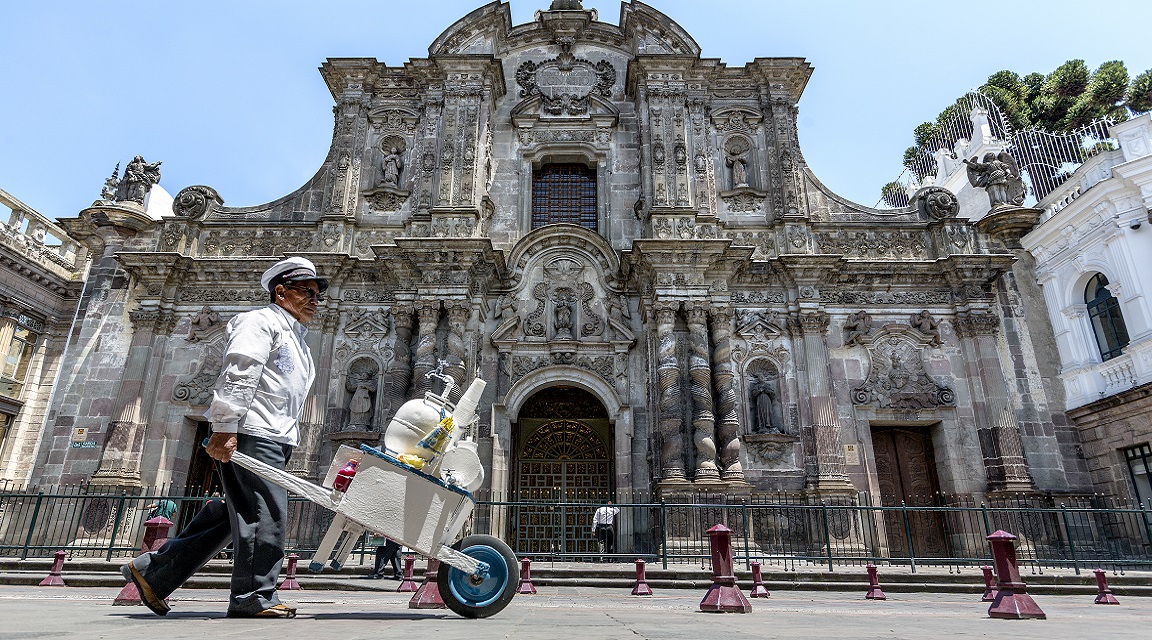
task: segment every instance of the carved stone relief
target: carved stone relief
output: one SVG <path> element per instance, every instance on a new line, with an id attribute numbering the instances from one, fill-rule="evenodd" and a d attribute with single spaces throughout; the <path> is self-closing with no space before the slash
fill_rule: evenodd
<path id="1" fill-rule="evenodd" d="M 853 403 L 888 409 L 932 409 L 943 406 L 955 406 L 955 395 L 953 390 L 937 383 L 926 373 L 923 358 L 924 354 L 922 341 L 885 330 L 883 335 L 872 341 L 866 339 L 871 363 L 868 377 L 862 386 L 852 390 Z"/>

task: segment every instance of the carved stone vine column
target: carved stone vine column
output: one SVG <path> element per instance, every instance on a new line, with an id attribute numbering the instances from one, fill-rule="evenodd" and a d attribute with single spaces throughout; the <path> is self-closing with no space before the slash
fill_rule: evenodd
<path id="1" fill-rule="evenodd" d="M 851 485 L 845 473 L 840 427 L 831 390 L 828 367 L 829 357 L 825 340 L 829 321 L 828 315 L 821 311 L 803 312 L 793 321 L 800 330 L 807 383 L 806 393 L 809 404 L 809 424 L 802 428 L 808 432 L 814 465 L 808 471 L 808 488 L 821 492 L 850 490 Z"/>
<path id="2" fill-rule="evenodd" d="M 707 307 L 701 303 L 689 307 L 688 312 L 689 344 L 689 371 L 693 409 L 692 423 L 694 432 L 693 439 L 697 453 L 697 462 L 695 474 L 695 482 L 715 482 L 720 480 L 716 462 L 717 452 L 715 437 L 715 419 L 711 386 L 711 371 L 707 324 Z"/>
<path id="3" fill-rule="evenodd" d="M 406 305 L 399 305 L 393 308 L 394 339 L 393 350 L 393 358 L 389 372 L 390 380 L 388 388 L 390 405 L 388 413 L 394 413 L 408 399 L 407 394 L 412 374 L 412 368 L 410 344 L 413 320 L 413 307 Z"/>
<path id="4" fill-rule="evenodd" d="M 171 325 L 170 314 L 153 310 L 138 310 L 128 314 L 133 326 L 133 336 L 120 385 L 116 394 L 108 438 L 100 459 L 99 467 L 92 477 L 93 484 L 105 486 L 141 487 L 140 464 L 145 433 L 150 416 L 151 394 L 158 376 L 149 375 L 149 364 L 157 350 L 158 334 Z"/>
<path id="5" fill-rule="evenodd" d="M 466 324 L 471 313 L 471 305 L 466 301 L 453 301 L 447 303 L 448 331 L 446 337 L 446 358 L 448 365 L 446 373 L 450 374 L 456 381 L 458 385 L 448 397 L 451 402 L 456 402 L 463 393 L 463 385 L 467 384 L 466 375 L 467 348 L 465 342 L 465 334 Z"/>
<path id="6" fill-rule="evenodd" d="M 744 482 L 744 477 L 740 460 L 741 442 L 739 438 L 740 429 L 737 391 L 731 356 L 731 343 L 733 311 L 729 308 L 719 308 L 711 311 L 713 352 L 712 367 L 712 380 L 716 393 L 716 402 L 717 438 L 720 448 L 721 479 L 730 482 Z"/>
<path id="7" fill-rule="evenodd" d="M 663 482 L 685 483 L 685 466 L 682 437 L 683 418 L 681 401 L 680 364 L 678 357 L 678 339 L 674 330 L 678 304 L 665 302 L 654 305 L 657 319 L 658 353 L 659 432 L 661 439 L 661 474 Z"/>
<path id="8" fill-rule="evenodd" d="M 957 314 L 954 327 L 964 349 L 969 378 L 973 383 L 979 383 L 979 390 L 974 386 L 973 407 L 977 423 L 977 429 L 990 491 L 1015 492 L 1029 492 L 1033 490 L 1032 482 L 1023 453 L 1020 435 L 1007 393 L 1008 383 L 1003 374 L 996 342 L 999 321 L 994 315 L 985 311 L 965 311 Z"/>
<path id="9" fill-rule="evenodd" d="M 325 411 L 331 391 L 332 367 L 336 333 L 342 317 L 338 310 L 326 309 L 315 318 L 319 326 L 311 331 L 319 331 L 323 338 L 313 357 L 316 369 L 316 381 L 313 389 L 306 399 L 299 423 L 299 443 L 286 468 L 288 472 L 305 479 L 316 480 L 318 475 L 319 461 L 319 447 L 325 428 Z"/>
<path id="10" fill-rule="evenodd" d="M 417 311 L 419 320 L 418 329 L 418 339 L 415 364 L 413 370 L 413 389 L 412 398 L 422 398 L 432 387 L 432 381 L 426 375 L 436 367 L 435 349 L 436 345 L 436 333 L 439 321 L 440 311 L 440 301 L 424 301 L 417 304 Z"/>

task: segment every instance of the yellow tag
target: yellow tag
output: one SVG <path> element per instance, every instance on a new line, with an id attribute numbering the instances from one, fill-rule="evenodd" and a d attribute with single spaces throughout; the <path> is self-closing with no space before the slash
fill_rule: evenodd
<path id="1" fill-rule="evenodd" d="M 401 454 L 398 458 L 399 461 L 415 468 L 419 470 L 424 466 L 425 460 L 417 456 L 406 454 Z"/>

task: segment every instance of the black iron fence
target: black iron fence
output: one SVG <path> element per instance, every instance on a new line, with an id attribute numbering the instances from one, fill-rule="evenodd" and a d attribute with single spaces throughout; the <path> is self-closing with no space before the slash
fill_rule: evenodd
<path id="1" fill-rule="evenodd" d="M 930 506 L 870 505 L 867 496 L 815 502 L 803 495 L 759 494 L 742 499 L 719 495 L 695 495 L 669 500 L 620 503 L 614 524 L 615 554 L 600 554 L 591 527 L 594 510 L 604 503 L 547 501 L 511 502 L 481 500 L 466 531 L 494 534 L 508 541 L 518 556 L 557 561 L 631 560 L 638 557 L 663 564 L 710 566 L 709 530 L 720 524 L 729 529 L 735 557 L 746 569 L 756 560 L 770 570 L 826 569 L 871 563 L 917 567 L 953 567 L 986 564 L 992 560 L 986 536 L 1000 529 L 1018 536 L 1017 551 L 1021 565 L 1040 572 L 1047 568 L 1109 567 L 1113 569 L 1152 569 L 1152 505 L 1122 504 L 1101 498 L 1057 499 L 1031 496 L 977 503 L 964 496 L 936 496 Z M 126 558 L 138 553 L 150 504 L 171 499 L 178 507 L 171 518 L 178 527 L 187 522 L 207 499 L 166 495 L 161 491 L 136 495 L 95 493 L 90 486 L 45 490 L 0 489 L 0 557 L 49 557 L 59 548 L 81 557 Z M 331 521 L 332 513 L 302 498 L 290 499 L 288 550 L 310 558 Z M 355 550 L 362 562 L 376 541 L 364 535 Z"/>

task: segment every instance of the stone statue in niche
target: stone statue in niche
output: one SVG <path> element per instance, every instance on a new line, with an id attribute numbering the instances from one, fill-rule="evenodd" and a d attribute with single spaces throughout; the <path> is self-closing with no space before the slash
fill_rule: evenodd
<path id="1" fill-rule="evenodd" d="M 372 360 L 365 358 L 356 361 L 351 365 L 347 378 L 345 387 L 351 395 L 347 409 L 349 417 L 347 427 L 351 430 L 369 431 L 373 429 L 375 401 L 379 371 L 378 365 Z"/>
<path id="2" fill-rule="evenodd" d="M 939 322 L 928 310 L 924 310 L 917 314 L 912 314 L 909 321 L 911 326 L 930 338 L 930 345 L 936 347 L 942 344 L 940 333 L 938 328 Z"/>
<path id="3" fill-rule="evenodd" d="M 870 334 L 872 329 L 872 320 L 870 315 L 865 311 L 861 310 L 849 316 L 844 325 L 845 336 L 843 345 L 848 346 L 855 344 L 860 344 L 863 338 Z"/>
<path id="4" fill-rule="evenodd" d="M 572 326 L 572 301 L 566 298 L 558 296 L 555 302 L 555 339 L 572 339 L 573 337 L 571 330 Z"/>
<path id="5" fill-rule="evenodd" d="M 403 159 L 396 146 L 392 146 L 382 161 L 383 175 L 382 184 L 386 186 L 396 186 L 400 184 L 401 171 L 403 170 Z"/>
<path id="6" fill-rule="evenodd" d="M 976 157 L 963 161 L 967 168 L 967 175 L 972 186 L 985 189 L 989 197 L 993 209 L 1012 206 L 1021 206 L 1024 200 L 1025 192 L 1020 169 L 1014 158 L 1004 150 L 997 155 L 991 152 L 986 153 L 982 161 L 977 161 Z"/>
<path id="7" fill-rule="evenodd" d="M 146 196 L 154 185 L 160 181 L 160 162 L 146 163 L 142 156 L 137 155 L 126 167 L 124 175 L 118 185 L 116 201 L 131 201 L 143 205 Z"/>
<path id="8" fill-rule="evenodd" d="M 752 432 L 766 434 L 783 434 L 782 425 L 781 410 L 777 385 L 777 376 L 767 371 L 760 371 L 751 375 L 749 387 L 750 404 L 753 419 Z"/>
<path id="9" fill-rule="evenodd" d="M 748 152 L 752 149 L 749 141 L 741 137 L 735 137 L 730 139 L 725 146 L 726 156 L 725 161 L 731 172 L 731 185 L 733 189 L 750 187 L 747 170 Z"/>
<path id="10" fill-rule="evenodd" d="M 219 315 L 209 307 L 206 304 L 200 311 L 191 318 L 189 332 L 186 338 L 188 342 L 196 342 L 204 338 L 216 326 L 219 321 Z"/>

